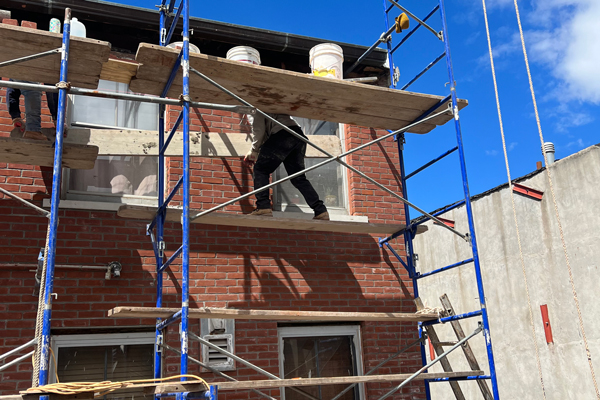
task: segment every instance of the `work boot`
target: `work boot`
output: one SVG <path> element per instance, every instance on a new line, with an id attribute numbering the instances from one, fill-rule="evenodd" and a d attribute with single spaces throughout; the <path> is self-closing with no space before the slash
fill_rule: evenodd
<path id="1" fill-rule="evenodd" d="M 23 135 L 23 138 L 28 139 L 40 140 L 44 141 L 48 141 L 48 139 L 42 132 L 32 131 L 25 131 Z"/>
<path id="2" fill-rule="evenodd" d="M 259 209 L 257 208 L 248 215 L 261 216 L 271 217 L 273 216 L 272 209 Z"/>
<path id="3" fill-rule="evenodd" d="M 21 134 L 22 135 L 25 131 L 25 122 L 20 118 L 16 118 L 12 120 L 13 128 L 18 129 L 18 130 Z"/>
<path id="4" fill-rule="evenodd" d="M 317 220 L 325 220 L 330 221 L 329 214 L 326 210 L 326 212 L 321 213 L 313 217 L 315 218 L 312 219 Z"/>

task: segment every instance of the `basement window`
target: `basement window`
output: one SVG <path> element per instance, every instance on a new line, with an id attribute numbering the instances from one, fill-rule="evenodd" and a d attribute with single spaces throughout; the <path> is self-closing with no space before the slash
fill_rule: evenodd
<path id="1" fill-rule="evenodd" d="M 363 375 L 362 366 L 362 351 L 360 345 L 360 329 L 358 325 L 341 325 L 339 326 L 309 326 L 283 327 L 278 328 L 280 377 L 285 379 L 334 377 Z M 300 388 L 321 400 L 329 400 L 347 388 L 347 383 L 338 385 L 306 386 Z M 360 384 L 354 387 L 341 396 L 339 400 L 359 400 L 364 398 L 364 385 Z M 281 400 L 306 400 L 307 397 L 289 388 L 281 388 Z"/>
<path id="2" fill-rule="evenodd" d="M 129 380 L 153 378 L 154 370 L 154 348 L 155 332 L 139 332 L 133 333 L 77 335 L 57 335 L 52 338 L 52 348 L 56 361 L 56 367 L 51 361 L 50 374 L 50 383 L 56 382 L 56 377 L 61 382 L 99 382 L 109 380 L 115 382 Z M 152 400 L 154 396 L 150 394 L 144 394 L 141 389 L 126 390 L 107 394 L 104 399 Z"/>
<path id="3" fill-rule="evenodd" d="M 155 205 L 157 196 L 158 157 L 136 156 L 99 156 L 94 168 L 90 170 L 66 170 L 63 185 L 64 199 L 71 200 L 142 204 Z M 88 128 L 158 130 L 158 105 L 131 101 L 71 95 L 69 99 L 69 120 L 72 127 Z M 126 84 L 103 80 L 100 80 L 98 90 L 120 93 L 132 93 Z"/>

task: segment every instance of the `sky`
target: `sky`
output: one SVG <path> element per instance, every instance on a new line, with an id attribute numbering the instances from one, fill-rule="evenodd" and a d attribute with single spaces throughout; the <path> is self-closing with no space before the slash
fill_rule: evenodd
<path id="1" fill-rule="evenodd" d="M 600 0 L 520 0 L 519 5 L 544 139 L 555 144 L 557 160 L 600 142 L 600 23 Z M 469 105 L 460 114 L 468 177 L 471 196 L 507 182 L 507 177 L 492 78 L 481 0 L 452 0 L 445 2 L 454 72 L 458 97 L 469 100 Z M 310 0 L 300 2 L 275 0 L 233 1 L 226 2 L 191 1 L 190 15 L 195 17 L 319 38 L 328 41 L 338 41 L 368 46 L 372 45 L 385 30 L 384 0 L 376 1 L 352 0 L 327 2 Z M 513 0 L 486 0 L 510 168 L 513 179 L 536 170 L 536 161 L 542 161 L 540 142 L 518 28 Z M 409 199 L 429 212 L 463 198 L 459 162 L 456 152 L 408 181 Z M 422 28 L 396 52 L 394 62 L 400 69 L 400 86 L 409 81 L 428 64 L 443 52 L 443 44 L 430 32 Z M 408 134 L 405 147 L 406 171 L 411 171 L 457 145 L 454 124 L 449 123 L 425 135 Z M 449 93 L 447 65 L 442 60 L 408 90 L 445 96 Z M 424 17 L 438 2 L 434 0 L 402 0 L 401 4 L 419 17 Z M 119 3 L 152 9 L 156 2 L 145 0 L 120 0 Z M 436 14 L 428 21 L 435 30 L 441 30 L 441 20 Z M 404 34 L 393 34 L 391 43 L 398 43 Z M 390 14 L 394 17 L 400 12 L 394 11 Z"/>

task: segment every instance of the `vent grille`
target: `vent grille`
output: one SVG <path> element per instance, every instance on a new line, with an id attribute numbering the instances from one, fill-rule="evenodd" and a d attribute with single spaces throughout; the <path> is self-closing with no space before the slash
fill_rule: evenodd
<path id="1" fill-rule="evenodd" d="M 213 368 L 219 371 L 233 370 L 235 369 L 234 360 L 228 357 L 222 353 L 214 349 L 212 349 L 207 346 L 202 346 L 203 362 Z M 218 335 L 208 335 L 204 336 L 204 339 L 224 350 L 225 350 L 233 354 L 234 350 L 232 345 L 233 341 L 232 334 L 220 334 Z"/>

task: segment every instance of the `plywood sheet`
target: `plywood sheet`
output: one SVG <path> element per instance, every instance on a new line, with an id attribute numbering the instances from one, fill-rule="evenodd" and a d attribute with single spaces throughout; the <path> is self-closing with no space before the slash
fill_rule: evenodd
<path id="1" fill-rule="evenodd" d="M 379 234 L 393 234 L 405 228 L 403 224 L 381 224 L 358 222 L 307 220 L 292 218 L 280 218 L 213 212 L 191 222 L 205 224 L 267 229 L 279 229 L 346 233 Z M 120 217 L 133 219 L 152 220 L 158 208 L 145 206 L 124 205 L 119 208 L 118 213 Z M 181 222 L 181 209 L 168 208 L 166 220 L 172 222 Z M 417 234 L 427 231 L 426 227 L 418 226 Z M 190 211 L 190 215 L 200 212 L 200 210 Z"/>
<path id="2" fill-rule="evenodd" d="M 93 145 L 99 147 L 99 155 L 119 155 L 158 156 L 158 131 L 128 130 L 78 129 L 69 129 L 66 143 L 84 145 Z M 250 134 L 232 133 L 209 133 L 191 132 L 190 137 L 190 157 L 242 157 L 250 150 L 252 141 Z M 309 135 L 309 140 L 333 155 L 341 155 L 341 145 L 340 140 L 337 136 Z M 181 132 L 176 132 L 165 154 L 167 156 L 183 156 L 183 141 Z M 321 152 L 307 145 L 306 157 L 325 157 Z"/>
<path id="3" fill-rule="evenodd" d="M 110 43 L 87 38 L 72 37 L 70 43 L 68 80 L 73 86 L 96 89 L 102 68 L 102 64 L 108 61 L 110 50 Z M 14 59 L 62 47 L 62 35 L 41 30 L 14 26 L 0 23 L 0 62 Z M 61 56 L 59 52 L 52 55 L 37 59 L 0 68 L 0 76 L 17 80 L 54 84 L 59 81 Z"/>
<path id="4" fill-rule="evenodd" d="M 189 308 L 189 318 L 196 319 L 208 318 L 250 320 L 304 321 L 362 321 L 409 322 L 430 321 L 438 319 L 438 313 L 390 313 L 356 312 L 310 311 L 282 310 L 258 310 L 215 308 Z M 133 318 L 168 318 L 180 310 L 176 308 L 132 307 L 117 307 L 108 311 L 108 317 Z"/>
<path id="5" fill-rule="evenodd" d="M 54 153 L 55 149 L 52 142 L 36 140 L 0 137 L 0 162 L 42 166 L 48 166 L 52 167 L 54 164 Z M 65 144 L 63 152 L 62 165 L 65 167 L 75 169 L 90 169 L 94 168 L 95 161 L 98 155 L 98 146 L 92 146 L 69 144 Z"/>
<path id="6" fill-rule="evenodd" d="M 284 113 L 301 117 L 326 120 L 363 126 L 390 129 L 398 129 L 408 125 L 436 104 L 443 97 L 396 90 L 350 82 L 319 77 L 285 70 L 247 64 L 201 54 L 190 54 L 190 65 L 264 111 L 275 113 Z M 138 48 L 136 60 L 141 63 L 131 85 L 132 90 L 157 95 L 161 93 L 178 54 L 176 50 L 143 43 Z M 238 102 L 198 76 L 191 74 L 191 95 L 193 100 L 229 104 L 238 104 Z M 445 115 L 410 131 L 423 134 L 452 119 L 451 115 Z M 168 95 L 177 99 L 181 93 L 181 78 L 180 73 Z M 459 105 L 460 109 L 468 104 L 466 100 L 460 100 Z"/>

